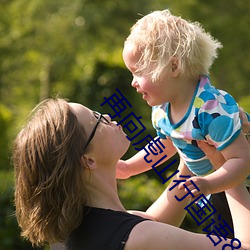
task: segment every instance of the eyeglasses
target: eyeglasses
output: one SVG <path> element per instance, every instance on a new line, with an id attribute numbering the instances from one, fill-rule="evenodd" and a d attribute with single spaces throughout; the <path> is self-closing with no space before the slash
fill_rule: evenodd
<path id="1" fill-rule="evenodd" d="M 107 119 L 100 113 L 96 111 L 93 111 L 93 113 L 95 117 L 97 120 L 97 122 L 92 131 L 86 144 L 84 148 L 84 152 L 85 151 L 87 147 L 93 138 L 97 129 L 98 126 L 100 122 L 101 122 L 107 125 L 110 124 L 110 121 Z"/>

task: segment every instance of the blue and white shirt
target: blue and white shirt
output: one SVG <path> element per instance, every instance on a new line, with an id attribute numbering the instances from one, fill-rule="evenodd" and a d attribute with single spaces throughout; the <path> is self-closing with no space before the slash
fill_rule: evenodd
<path id="1" fill-rule="evenodd" d="M 170 138 L 177 150 L 181 158 L 183 159 L 187 166 L 195 175 L 202 176 L 206 175 L 212 172 L 212 165 L 202 150 L 197 145 L 196 140 L 205 140 L 210 144 L 214 145 L 218 150 L 222 150 L 232 143 L 238 136 L 241 130 L 241 122 L 239 116 L 239 110 L 236 102 L 231 95 L 224 91 L 217 89 L 210 84 L 210 80 L 208 76 L 201 76 L 188 110 L 186 114 L 181 121 L 176 124 L 171 124 L 169 117 L 169 112 L 170 104 L 168 103 L 158 106 L 154 106 L 152 109 L 152 123 L 158 134 L 162 139 Z"/>

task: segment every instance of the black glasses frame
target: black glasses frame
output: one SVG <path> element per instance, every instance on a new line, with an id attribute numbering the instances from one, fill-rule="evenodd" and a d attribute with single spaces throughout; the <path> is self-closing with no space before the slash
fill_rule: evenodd
<path id="1" fill-rule="evenodd" d="M 84 148 L 84 153 L 87 147 L 90 143 L 94 136 L 98 126 L 100 122 L 101 122 L 108 125 L 109 123 L 110 125 L 110 121 L 107 119 L 100 113 L 96 111 L 93 111 L 93 113 L 95 117 L 97 120 L 97 122 L 92 131 L 86 144 Z"/>

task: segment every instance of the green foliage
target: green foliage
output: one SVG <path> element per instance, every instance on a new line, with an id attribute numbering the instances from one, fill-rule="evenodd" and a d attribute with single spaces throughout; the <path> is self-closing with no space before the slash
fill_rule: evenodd
<path id="1" fill-rule="evenodd" d="M 247 26 L 249 19 L 249 5 L 241 1 L 228 0 L 225 7 L 223 2 L 214 1 L 204 2 L 196 0 L 190 0 L 182 2 L 166 0 L 158 0 L 154 1 L 146 0 L 133 1 L 129 3 L 110 0 L 104 1 L 76 0 L 72 1 L 66 0 L 60 1 L 38 0 L 34 1 L 20 0 L 0 1 L 0 53 L 1 57 L 0 66 L 0 102 L 9 107 L 15 118 L 15 123 L 28 113 L 38 101 L 47 97 L 57 95 L 92 106 L 98 107 L 104 96 L 108 96 L 117 87 L 122 87 L 131 100 L 136 100 L 136 108 L 142 116 L 146 111 L 147 121 L 150 116 L 149 108 L 143 102 L 139 102 L 140 98 L 129 85 L 131 79 L 122 61 L 121 54 L 123 43 L 131 27 L 140 15 L 144 15 L 155 9 L 170 8 L 174 14 L 181 14 L 184 18 L 200 21 L 207 30 L 224 43 L 224 48 L 211 71 L 213 81 L 215 85 L 230 92 L 238 100 L 243 97 L 249 95 L 249 86 L 247 85 L 249 73 L 248 67 L 250 58 L 246 57 L 250 37 Z M 147 122 L 147 128 L 152 129 L 150 122 Z"/>
<path id="2" fill-rule="evenodd" d="M 10 110 L 2 104 L 0 103 L 0 146 L 1 150 L 0 151 L 0 169 L 7 169 L 9 165 L 9 161 L 8 161 L 10 149 L 7 145 L 9 145 L 7 143 L 9 140 L 10 133 L 9 129 L 11 126 L 12 114 Z"/>
<path id="3" fill-rule="evenodd" d="M 20 230 L 17 223 L 15 216 L 14 209 L 13 186 L 13 172 L 0 171 L 0 208 L 1 206 L 0 213 L 0 249 L 17 250 L 31 250 L 33 249 L 29 243 L 21 239 L 20 234 Z"/>
<path id="4" fill-rule="evenodd" d="M 246 112 L 250 113 L 250 95 L 243 97 L 239 100 L 239 104 Z"/>
<path id="5" fill-rule="evenodd" d="M 249 66 L 250 62 L 249 52 L 250 34 L 248 26 L 250 19 L 250 6 L 247 0 L 209 1 L 191 0 L 181 1 L 159 0 L 116 1 L 110 0 L 36 0 L 32 1 L 24 0 L 2 0 L 0 4 L 0 146 L 0 169 L 8 169 L 11 149 L 11 142 L 30 110 L 41 100 L 50 96 L 60 95 L 73 101 L 80 102 L 92 108 L 104 112 L 110 112 L 107 106 L 100 106 L 105 97 L 109 97 L 118 88 L 133 106 L 131 110 L 138 116 L 142 116 L 142 122 L 147 129 L 144 135 L 150 134 L 155 135 L 150 119 L 151 109 L 130 86 L 131 77 L 124 65 L 121 56 L 123 43 L 128 34 L 130 28 L 140 16 L 148 13 L 153 10 L 169 8 L 174 13 L 188 19 L 201 22 L 205 29 L 222 42 L 224 47 L 221 51 L 211 70 L 211 77 L 214 84 L 219 88 L 227 91 L 234 96 L 241 106 L 250 112 L 250 90 L 248 80 L 250 76 Z M 162 189 L 157 183 L 151 171 L 145 175 L 120 183 L 121 195 L 124 199 L 125 205 L 133 209 L 147 207 Z M 7 190 L 2 196 L 2 202 L 12 192 Z M 130 156 L 137 151 L 132 146 L 126 157 Z M 5 177 L 0 175 L 0 184 Z M 8 209 L 11 213 L 11 205 L 6 205 Z M 136 189 L 139 195 L 135 194 Z"/>
<path id="6" fill-rule="evenodd" d="M 219 55 L 211 69 L 211 73 L 213 80 L 213 84 L 222 89 L 230 93 L 235 99 L 239 101 L 241 97 L 246 96 L 250 94 L 250 90 L 248 81 L 250 72 L 249 69 L 250 57 L 248 56 L 249 52 L 250 33 L 248 26 L 250 22 L 250 15 L 249 17 L 250 6 L 247 0 L 237 1 L 218 1 L 214 0 L 201 2 L 201 1 L 196 0 L 197 4 L 195 4 L 189 8 L 189 18 L 195 21 L 196 20 L 203 24 L 204 28 L 223 44 L 223 47 L 220 52 Z"/>
<path id="7" fill-rule="evenodd" d="M 139 210 L 144 211 L 156 200 L 163 191 L 164 190 L 164 186 L 155 179 L 149 179 L 146 174 L 141 174 L 141 175 L 133 177 L 127 180 L 119 180 L 118 185 L 119 195 L 121 199 L 122 202 L 127 209 Z"/>

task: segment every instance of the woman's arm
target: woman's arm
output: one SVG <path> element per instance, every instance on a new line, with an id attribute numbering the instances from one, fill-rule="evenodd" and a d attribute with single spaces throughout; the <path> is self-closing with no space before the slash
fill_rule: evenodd
<path id="1" fill-rule="evenodd" d="M 179 201 L 174 197 L 176 196 L 180 198 L 184 196 L 185 194 L 184 190 L 180 190 L 177 186 L 170 191 L 171 187 L 175 185 L 177 180 L 184 180 L 186 179 L 180 176 L 189 176 L 187 175 L 193 176 L 193 174 L 185 165 L 181 159 L 178 169 L 180 171 L 173 177 L 170 183 L 166 189 L 158 199 L 147 209 L 146 214 L 150 215 L 156 218 L 157 221 L 165 223 L 179 227 L 185 217 L 186 213 L 185 207 L 190 203 L 191 199 L 188 198 L 181 201 Z"/>
<path id="2" fill-rule="evenodd" d="M 246 140 L 242 132 L 235 140 L 233 143 L 220 152 L 225 159 L 225 162 L 219 169 L 212 173 L 206 176 L 202 177 L 193 177 L 186 181 L 185 185 L 186 184 L 195 196 L 202 193 L 205 195 L 221 192 L 225 190 L 229 189 L 240 184 L 247 178 L 250 173 L 250 149 L 249 145 Z M 192 180 L 200 190 L 197 190 L 191 183 Z"/>
<path id="3" fill-rule="evenodd" d="M 208 157 L 214 168 L 219 170 L 212 174 L 206 177 L 194 177 L 190 179 L 185 183 L 189 190 L 192 190 L 193 195 L 197 195 L 201 193 L 205 194 L 222 191 L 238 184 L 245 180 L 246 176 L 250 175 L 250 165 L 248 160 L 250 152 L 250 138 L 246 135 L 246 141 L 243 134 L 249 134 L 250 130 L 250 123 L 247 118 L 246 114 L 243 109 L 240 109 L 240 118 L 242 122 L 242 129 L 243 133 L 237 138 L 235 142 L 222 152 L 217 151 L 215 147 L 210 145 L 203 141 L 198 141 L 198 145 L 204 152 Z M 196 190 L 196 189 L 191 183 L 191 179 L 197 185 L 200 191 Z M 179 187 L 180 189 L 184 189 L 182 183 Z M 218 169 L 222 166 L 222 169 Z M 244 162 L 241 164 L 242 160 Z"/>
<path id="4" fill-rule="evenodd" d="M 250 236 L 249 232 L 250 212 L 250 196 L 248 191 L 244 184 L 243 184 L 233 188 L 225 191 L 228 202 L 232 217 L 233 221 L 235 237 L 239 239 L 242 243 L 244 242 L 249 245 L 247 246 L 249 247 L 245 249 L 250 249 Z"/>
<path id="5" fill-rule="evenodd" d="M 206 155 L 209 159 L 211 163 L 216 170 L 220 168 L 225 162 L 225 158 L 223 156 L 220 151 L 217 150 L 214 146 L 210 145 L 204 141 L 197 141 L 198 145 Z M 242 130 L 245 135 L 248 135 L 250 132 L 250 123 L 247 118 L 246 114 L 242 108 L 240 108 L 240 118 L 242 122 Z M 250 144 L 250 137 L 246 136 L 249 146 Z"/>
<path id="6" fill-rule="evenodd" d="M 169 225 L 151 221 L 146 221 L 139 224 L 133 229 L 125 246 L 125 250 L 132 250 L 149 249 L 162 250 L 173 249 L 177 250 L 188 249 L 201 249 L 206 250 L 215 249 L 221 249 L 224 244 L 232 245 L 230 240 L 224 241 L 215 246 L 206 235 L 192 233 Z M 235 237 L 241 242 L 241 248 L 236 249 L 250 249 L 249 225 L 250 221 L 250 197 L 248 192 L 244 185 L 240 185 L 226 191 L 226 194 L 232 215 L 234 226 Z M 167 189 L 162 195 L 148 210 L 149 214 L 156 216 L 154 217 L 162 218 L 161 221 L 167 221 L 175 212 L 176 208 L 175 203 L 172 203 L 176 198 L 166 199 L 170 196 L 166 195 L 169 190 Z M 222 154 L 213 147 L 204 142 L 200 142 L 199 145 L 209 158 L 218 168 L 224 164 L 225 160 L 222 156 Z M 179 166 L 180 173 L 184 174 L 188 173 L 185 169 L 184 165 Z M 218 240 L 217 236 L 211 236 L 215 241 Z M 250 123 L 247 123 L 246 129 L 250 129 Z M 183 211 L 179 212 L 179 216 L 183 216 Z M 177 188 L 171 191 L 177 191 Z M 187 199 L 185 202 L 190 203 Z M 183 207 L 186 205 L 183 202 Z M 224 249 L 230 248 L 229 246 Z M 167 209 L 171 211 L 163 210 Z M 174 222 L 178 224 L 177 221 Z M 244 127 L 243 130 L 245 132 Z"/>
<path id="7" fill-rule="evenodd" d="M 185 249 L 200 250 L 200 249 L 207 250 L 215 249 L 216 250 L 222 249 L 222 246 L 226 244 L 231 245 L 231 240 L 224 241 L 223 237 L 221 242 L 214 247 L 214 243 L 206 235 L 193 233 L 178 228 L 173 226 L 162 223 L 151 221 L 145 221 L 136 225 L 131 232 L 125 246 L 125 250 L 142 250 L 146 249 L 163 250 L 181 250 Z M 243 185 L 241 185 L 226 191 L 227 196 L 233 219 L 235 236 L 241 243 L 241 248 L 236 249 L 250 249 L 249 225 L 250 221 L 250 197 L 246 189 Z M 219 241 L 217 236 L 209 235 L 215 242 Z M 173 205 L 172 209 L 175 209 Z M 225 247 L 226 249 L 231 247 Z"/>
<path id="8" fill-rule="evenodd" d="M 182 197 L 186 194 L 183 190 L 179 190 L 177 186 L 170 191 L 171 187 L 177 183 L 174 181 L 183 180 L 181 176 L 186 175 L 193 175 L 184 164 L 181 160 L 178 168 L 179 172 L 173 177 L 170 183 L 166 189 L 156 201 L 148 208 L 146 212 L 134 211 L 128 211 L 131 213 L 146 218 L 160 222 L 166 223 L 172 225 L 179 227 L 181 224 L 186 214 L 185 206 L 189 205 L 190 199 L 188 198 L 183 200 L 179 202 L 174 196 Z"/>
<path id="9" fill-rule="evenodd" d="M 188 187 L 192 191 L 194 195 L 198 195 L 200 193 L 208 194 L 210 192 L 212 193 L 222 191 L 238 184 L 245 180 L 248 175 L 250 175 L 250 157 L 250 138 L 248 135 L 250 131 L 250 123 L 247 118 L 246 114 L 243 109 L 240 109 L 240 118 L 242 122 L 242 129 L 243 133 L 229 146 L 221 152 L 217 151 L 214 146 L 210 146 L 206 143 L 202 141 L 198 142 L 199 147 L 204 151 L 215 168 L 219 170 L 210 175 L 203 177 L 194 177 L 185 183 Z M 200 190 L 199 192 L 189 181 L 193 180 Z M 180 185 L 180 188 L 183 189 L 183 185 Z M 221 170 L 219 168 L 222 166 Z"/>

